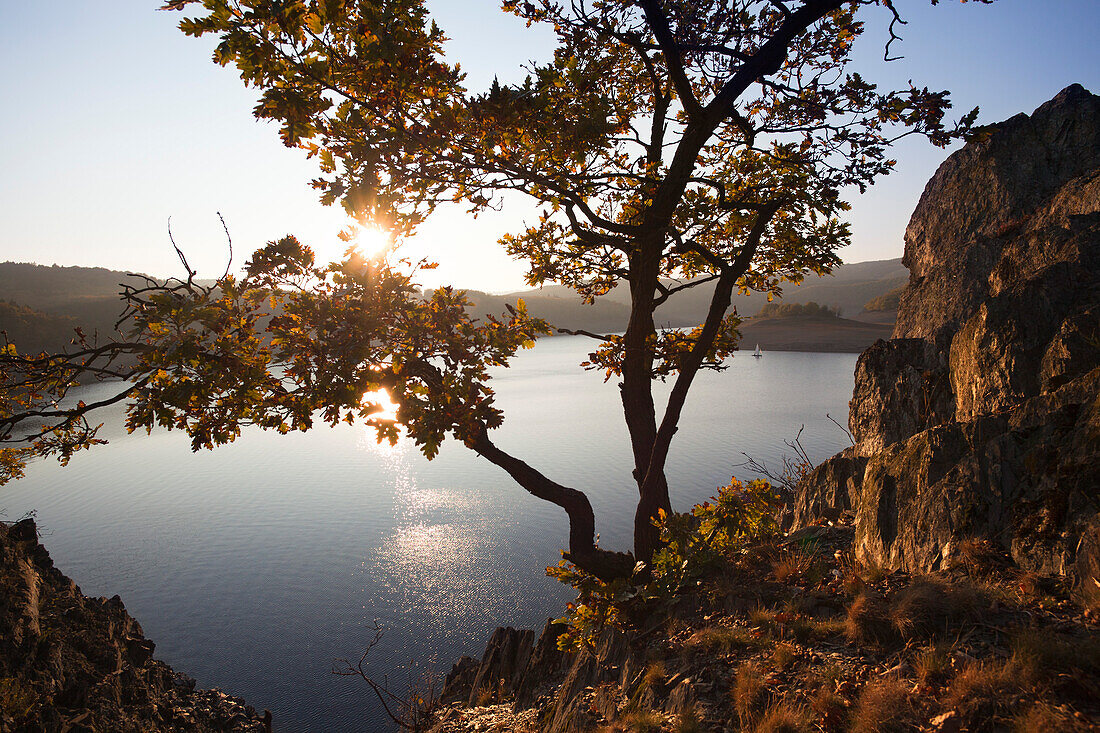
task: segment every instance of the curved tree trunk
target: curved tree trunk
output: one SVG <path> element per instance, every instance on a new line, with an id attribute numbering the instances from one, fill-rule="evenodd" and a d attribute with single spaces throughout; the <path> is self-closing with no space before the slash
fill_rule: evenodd
<path id="1" fill-rule="evenodd" d="M 584 570 L 605 581 L 631 576 L 635 565 L 634 557 L 627 553 L 618 553 L 600 549 L 595 544 L 594 514 L 588 497 L 582 492 L 554 482 L 528 464 L 498 448 L 489 438 L 487 430 L 483 428 L 470 444 L 476 452 L 508 472 L 511 477 L 532 495 L 555 504 L 564 509 L 569 519 L 569 550 L 564 554 L 565 558 Z"/>

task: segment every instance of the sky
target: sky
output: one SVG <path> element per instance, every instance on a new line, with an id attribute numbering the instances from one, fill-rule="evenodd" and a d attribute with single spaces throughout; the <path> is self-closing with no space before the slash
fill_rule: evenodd
<path id="1" fill-rule="evenodd" d="M 232 237 L 238 266 L 263 243 L 293 232 L 326 260 L 337 259 L 344 246 L 335 235 L 348 223 L 341 209 L 321 207 L 308 182 L 317 172 L 301 151 L 283 148 L 273 125 L 252 118 L 256 92 L 243 87 L 235 71 L 211 63 L 212 40 L 187 38 L 175 28 L 180 14 L 158 11 L 158 0 L 60 0 L 42 1 L 0 0 L 0 236 L 0 260 L 105 267 L 164 276 L 182 273 L 168 237 L 168 227 L 200 275 L 214 277 L 225 269 L 228 247 L 217 213 L 222 212 Z M 957 114 L 980 105 L 982 122 L 995 122 L 1035 108 L 1074 81 L 1100 94 L 1100 0 L 999 0 L 990 6 L 946 0 L 934 8 L 928 0 L 898 0 L 897 5 L 908 22 L 892 50 L 905 58 L 888 64 L 881 61 L 888 17 L 880 7 L 867 12 L 868 30 L 857 47 L 855 69 L 884 86 L 918 85 L 951 90 Z M 495 239 L 518 228 L 533 211 L 518 199 L 503 212 L 472 219 L 461 210 L 439 210 L 403 249 L 410 258 L 430 257 L 441 265 L 419 279 L 426 286 L 448 283 L 497 293 L 523 289 L 524 264 L 509 259 Z M 498 3 L 475 0 L 428 0 L 433 14 L 450 38 L 446 53 L 466 69 L 468 89 L 485 88 L 496 74 L 504 83 L 522 78 L 521 63 L 550 56 L 552 35 L 498 11 Z M 840 253 L 847 263 L 901 257 L 904 227 L 928 178 L 950 152 L 910 138 L 896 147 L 897 170 L 864 195 L 852 194 L 853 243 Z"/>

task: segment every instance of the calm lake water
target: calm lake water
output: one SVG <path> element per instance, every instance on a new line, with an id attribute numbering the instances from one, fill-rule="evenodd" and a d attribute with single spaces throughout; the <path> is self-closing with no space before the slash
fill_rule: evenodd
<path id="1" fill-rule="evenodd" d="M 443 673 L 461 654 L 479 655 L 492 628 L 502 625 L 539 628 L 572 594 L 543 574 L 556 561 L 568 535 L 564 512 L 527 495 L 500 470 L 457 444 L 448 443 L 431 463 L 409 445 L 377 446 L 367 428 L 346 426 L 287 436 L 250 430 L 231 445 L 193 455 L 183 433 L 125 436 L 121 410 L 105 416 L 110 444 L 76 456 L 67 469 L 50 462 L 32 465 L 24 479 L 0 489 L 0 506 L 11 520 L 35 509 L 50 555 L 87 595 L 119 595 L 157 645 L 156 656 L 197 679 L 200 687 L 216 686 L 274 714 L 276 731 L 373 731 L 390 729 L 364 682 L 331 674 L 334 659 L 359 659 L 377 619 L 387 632 L 370 656 L 370 670 L 399 687 L 426 672 Z M 826 412 L 845 424 L 856 355 L 776 352 L 757 360 L 744 353 L 731 361 L 729 370 L 697 377 L 668 464 L 673 504 L 680 511 L 708 497 L 733 474 L 745 477 L 742 452 L 776 464 L 803 423 L 802 443 L 816 461 L 847 446 L 847 436 L 826 418 Z M 615 384 L 577 368 L 593 342 L 580 336 L 544 339 L 493 380 L 507 421 L 493 436 L 499 444 L 560 482 L 587 491 L 593 501 L 603 547 L 629 548 L 635 490 L 630 477 L 630 454 Z"/>

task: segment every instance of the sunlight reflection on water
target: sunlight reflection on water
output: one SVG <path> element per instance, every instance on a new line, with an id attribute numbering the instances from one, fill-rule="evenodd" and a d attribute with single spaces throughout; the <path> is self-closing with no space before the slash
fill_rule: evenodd
<path id="1" fill-rule="evenodd" d="M 27 478 L 0 489 L 0 506 L 12 517 L 36 508 L 55 564 L 93 595 L 120 595 L 157 646 L 157 656 L 198 679 L 200 686 L 219 686 L 273 712 L 281 731 L 388 730 L 377 704 L 355 681 L 330 674 L 333 658 L 359 658 L 378 619 L 387 635 L 370 656 L 371 670 L 400 684 L 407 674 L 444 673 L 461 654 L 480 654 L 488 634 L 497 625 L 540 627 L 570 594 L 543 574 L 568 538 L 564 512 L 526 494 L 502 471 L 452 441 L 444 443 L 436 460 L 428 462 L 409 438 L 378 445 L 374 428 L 344 425 L 285 436 L 248 429 L 233 445 L 193 454 L 181 432 L 125 436 L 119 409 L 105 418 L 111 444 L 76 456 L 67 470 L 46 462 L 30 466 Z M 685 420 L 673 443 L 669 466 L 674 506 L 680 510 L 708 497 L 737 470 L 742 451 L 774 464 L 803 422 L 803 442 L 816 460 L 842 449 L 848 440 L 824 415 L 845 419 L 856 355 L 792 354 L 734 359 L 727 373 L 700 375 L 685 408 Z M 493 376 L 499 404 L 508 418 L 494 441 L 560 482 L 589 492 L 604 547 L 624 547 L 631 541 L 634 497 L 619 396 L 614 384 L 576 368 L 590 346 L 584 338 L 549 338 Z"/>

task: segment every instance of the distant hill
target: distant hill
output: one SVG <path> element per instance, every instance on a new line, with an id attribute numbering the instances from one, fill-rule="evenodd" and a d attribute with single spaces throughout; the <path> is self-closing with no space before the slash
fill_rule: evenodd
<path id="1" fill-rule="evenodd" d="M 75 318 L 45 313 L 8 301 L 0 301 L 0 331 L 4 332 L 9 342 L 15 344 L 20 353 L 36 353 L 42 351 L 55 351 L 59 345 L 63 346 L 75 337 L 74 331 L 78 324 Z"/>
<path id="2" fill-rule="evenodd" d="M 799 286 L 790 285 L 784 290 L 782 302 L 803 304 L 813 302 L 832 308 L 850 319 L 881 322 L 881 317 L 864 318 L 864 305 L 869 301 L 904 285 L 908 280 L 908 272 L 899 259 L 842 264 L 829 276 L 812 276 Z M 629 289 L 625 286 L 617 287 L 592 306 L 583 305 L 574 292 L 563 286 L 553 285 L 534 290 L 513 292 L 502 296 L 471 293 L 477 312 L 502 312 L 504 302 L 514 303 L 516 299 L 523 298 L 532 313 L 551 321 L 555 326 L 606 332 L 624 331 L 629 313 Z M 657 311 L 656 320 L 661 325 L 676 327 L 698 325 L 705 318 L 713 288 L 708 284 L 677 295 Z M 765 296 L 754 293 L 734 296 L 734 305 L 741 317 L 755 316 L 768 302 Z"/>
<path id="3" fill-rule="evenodd" d="M 763 351 L 843 352 L 859 353 L 879 339 L 890 339 L 894 324 L 877 324 L 858 321 L 832 316 L 808 315 L 788 315 L 773 317 L 755 317 L 747 320 L 740 325 L 741 348 L 747 351 L 759 345 Z"/>
<path id="4" fill-rule="evenodd" d="M 22 311 L 9 307 L 0 311 L 0 330 L 6 330 L 10 338 L 21 351 L 62 350 L 73 337 L 73 328 L 80 326 L 90 338 L 96 331 L 105 336 L 114 332 L 114 325 L 123 309 L 119 296 L 122 283 L 127 280 L 127 273 L 100 268 L 49 266 L 26 263 L 2 262 L 0 266 L 0 296 L 11 305 L 23 306 L 26 310 Z"/>
<path id="5" fill-rule="evenodd" d="M 859 319 L 865 304 L 871 299 L 887 293 L 909 282 L 909 272 L 899 260 L 882 260 L 839 265 L 832 275 L 811 276 L 801 285 L 789 285 L 783 292 L 783 303 L 815 303 L 839 309 L 840 315 Z M 617 287 L 592 306 L 582 306 L 570 289 L 560 285 L 549 285 L 532 291 L 522 291 L 501 296 L 487 296 L 514 303 L 516 298 L 524 298 L 533 313 L 541 315 L 538 306 L 543 298 L 571 299 L 574 305 L 570 307 L 559 306 L 557 310 L 563 317 L 573 319 L 576 325 L 563 321 L 553 321 L 555 325 L 573 328 L 588 328 L 584 324 L 589 318 L 603 322 L 616 318 L 616 309 L 609 304 L 621 305 L 619 326 L 615 330 L 625 330 L 631 295 L 626 285 Z M 710 285 L 703 285 L 675 296 L 657 310 L 657 322 L 669 326 L 696 326 L 704 319 L 714 288 Z M 741 316 L 755 316 L 769 298 L 757 293 L 734 296 L 734 305 Z"/>
<path id="6" fill-rule="evenodd" d="M 5 330 L 21 350 L 61 350 L 71 341 L 73 328 L 80 325 L 90 337 L 97 330 L 101 336 L 111 334 L 122 309 L 119 293 L 128 273 L 101 268 L 45 266 L 26 263 L 0 262 L 0 297 L 9 302 L 0 312 L 0 330 Z M 909 273 L 897 259 L 840 265 L 831 276 L 811 277 L 803 285 L 786 287 L 781 305 L 815 302 L 851 319 L 827 332 L 844 338 L 844 351 L 852 350 L 852 343 L 870 336 L 851 324 L 857 321 L 882 322 L 892 318 L 892 313 L 864 313 L 864 305 L 906 283 Z M 540 289 L 497 295 L 468 290 L 475 314 L 504 313 L 505 305 L 523 297 L 533 315 L 547 319 L 556 327 L 611 333 L 624 331 L 629 317 L 629 290 L 622 285 L 592 305 L 584 305 L 574 292 L 562 286 L 548 286 Z M 657 321 L 660 326 L 678 327 L 699 325 L 705 317 L 712 289 L 709 284 L 682 293 L 657 311 Z M 764 295 L 735 296 L 734 304 L 742 317 L 754 316 L 768 303 Z M 769 326 L 776 333 L 790 333 L 793 321 L 782 328 Z M 819 335 L 823 333 L 817 324 L 803 324 Z M 790 342 L 790 335 L 774 341 Z"/>

